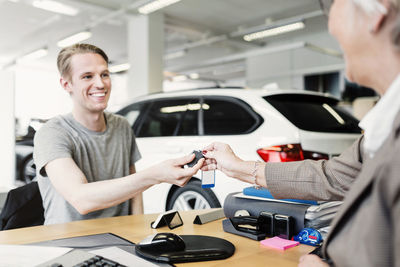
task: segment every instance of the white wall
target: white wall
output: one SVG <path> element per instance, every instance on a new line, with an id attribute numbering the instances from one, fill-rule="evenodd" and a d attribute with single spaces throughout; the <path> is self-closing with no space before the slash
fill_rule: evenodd
<path id="1" fill-rule="evenodd" d="M 14 150 L 15 138 L 15 134 L 14 105 L 14 73 L 10 71 L 0 71 L 1 90 L 0 91 L 0 118 L 2 129 L 0 132 L 0 146 L 1 150 L 0 157 L 0 166 L 1 170 L 0 181 L 0 192 L 6 191 L 12 187 L 14 179 L 15 173 L 15 154 Z"/>
<path id="2" fill-rule="evenodd" d="M 29 123 L 31 118 L 48 119 L 60 114 L 69 113 L 72 109 L 72 102 L 69 95 L 63 89 L 59 83 L 59 74 L 56 68 L 51 68 L 39 65 L 20 65 L 15 68 L 16 77 L 15 88 L 15 115 L 18 119 L 23 132 Z M 112 75 L 112 91 L 108 110 L 115 111 L 123 105 L 128 97 L 126 87 L 126 75 Z"/>
<path id="3" fill-rule="evenodd" d="M 16 76 L 15 115 L 18 119 L 23 131 L 27 126 L 31 118 L 48 119 L 58 114 L 68 112 L 71 108 L 71 102 L 68 95 L 61 87 L 59 83 L 59 75 L 55 68 L 47 68 L 43 66 L 21 65 L 15 67 Z"/>

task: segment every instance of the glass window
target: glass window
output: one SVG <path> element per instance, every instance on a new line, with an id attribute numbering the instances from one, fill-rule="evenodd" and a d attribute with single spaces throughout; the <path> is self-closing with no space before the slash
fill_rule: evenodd
<path id="1" fill-rule="evenodd" d="M 292 123 L 299 128 L 303 130 L 321 132 L 344 133 L 361 133 L 361 130 L 358 126 L 359 121 L 344 110 L 337 106 L 337 100 L 327 97 L 310 95 L 288 94 L 281 95 L 264 96 L 264 99 L 277 109 L 281 113 Z"/>
<path id="2" fill-rule="evenodd" d="M 131 110 L 127 113 L 126 113 L 125 117 L 128 121 L 130 125 L 133 125 L 136 120 L 138 117 L 140 113 L 140 110 L 137 105 L 136 108 L 135 108 Z"/>
<path id="3" fill-rule="evenodd" d="M 167 136 L 198 135 L 198 113 L 200 108 L 200 104 L 198 100 L 186 99 L 178 99 L 176 100 L 162 100 L 153 102 L 145 117 L 143 120 L 138 137 L 148 137 Z"/>
<path id="4" fill-rule="evenodd" d="M 203 106 L 204 126 L 204 135 L 227 135 L 242 134 L 247 133 L 251 131 L 256 127 L 257 123 L 257 117 L 251 114 L 250 107 L 246 108 L 245 104 L 239 100 L 233 101 L 229 101 L 217 99 L 209 99 L 205 98 Z"/>
<path id="5" fill-rule="evenodd" d="M 128 121 L 135 133 L 136 134 L 139 123 L 138 123 L 140 119 L 138 119 L 144 112 L 149 103 L 146 103 L 143 102 L 139 103 L 135 103 L 128 106 L 117 112 L 117 114 L 124 116 Z"/>

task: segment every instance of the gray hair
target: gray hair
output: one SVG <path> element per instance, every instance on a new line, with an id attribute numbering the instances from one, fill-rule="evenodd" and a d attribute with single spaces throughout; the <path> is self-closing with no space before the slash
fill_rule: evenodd
<path id="1" fill-rule="evenodd" d="M 390 10 L 389 10 L 382 4 L 380 0 L 353 0 L 354 3 L 361 8 L 368 14 L 376 13 L 377 12 L 383 14 L 388 14 Z M 400 17 L 398 14 L 398 8 L 400 5 L 400 0 L 390 0 L 391 4 L 394 9 L 396 13 L 396 17 L 391 32 L 391 36 L 392 42 L 396 48 L 397 47 L 400 51 Z"/>
<path id="2" fill-rule="evenodd" d="M 386 14 L 388 13 L 388 11 L 385 6 L 383 6 L 381 2 L 378 0 L 353 0 L 354 3 L 360 7 L 367 13 L 369 14 L 377 12 L 379 13 Z M 394 3 L 397 3 L 397 0 L 390 0 Z"/>

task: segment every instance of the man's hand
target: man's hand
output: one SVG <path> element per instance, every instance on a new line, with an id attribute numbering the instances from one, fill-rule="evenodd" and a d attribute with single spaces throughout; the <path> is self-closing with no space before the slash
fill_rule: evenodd
<path id="1" fill-rule="evenodd" d="M 329 267 L 329 265 L 323 262 L 318 256 L 314 255 L 305 255 L 300 258 L 298 267 Z"/>
<path id="2" fill-rule="evenodd" d="M 182 167 L 194 159 L 195 155 L 196 154 L 192 154 L 179 158 L 167 160 L 160 163 L 150 168 L 150 172 L 152 172 L 155 178 L 159 183 L 164 182 L 177 185 L 181 187 L 185 185 L 198 171 L 203 165 L 205 159 L 200 159 L 194 167 L 184 168 Z"/>

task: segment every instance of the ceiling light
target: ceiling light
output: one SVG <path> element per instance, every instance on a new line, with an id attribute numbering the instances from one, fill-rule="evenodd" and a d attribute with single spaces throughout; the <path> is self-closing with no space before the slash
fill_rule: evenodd
<path id="1" fill-rule="evenodd" d="M 249 34 L 246 34 L 243 38 L 244 40 L 249 42 L 258 39 L 265 38 L 267 37 L 281 34 L 297 30 L 302 29 L 306 26 L 303 22 L 297 22 L 273 28 Z"/>
<path id="2" fill-rule="evenodd" d="M 138 8 L 138 12 L 145 15 L 153 12 L 175 3 L 181 0 L 155 0 L 143 6 Z"/>
<path id="3" fill-rule="evenodd" d="M 177 50 L 179 51 L 172 52 L 165 54 L 164 59 L 167 60 L 175 59 L 183 56 L 186 54 L 186 50 Z"/>
<path id="4" fill-rule="evenodd" d="M 60 47 L 66 47 L 85 40 L 90 38 L 92 35 L 93 34 L 89 31 L 84 31 L 70 36 L 57 42 L 57 45 Z"/>
<path id="5" fill-rule="evenodd" d="M 46 0 L 36 0 L 32 2 L 32 5 L 37 8 L 43 9 L 49 11 L 66 15 L 72 16 L 76 16 L 79 12 L 79 10 L 73 7 L 56 1 Z"/>
<path id="6" fill-rule="evenodd" d="M 122 64 L 111 66 L 109 67 L 109 71 L 112 73 L 116 73 L 128 70 L 130 68 L 130 64 L 128 63 L 124 63 Z"/>
<path id="7" fill-rule="evenodd" d="M 179 82 L 184 81 L 188 79 L 186 75 L 179 75 L 172 77 L 172 78 L 174 82 Z"/>
<path id="8" fill-rule="evenodd" d="M 204 110 L 209 110 L 210 106 L 207 104 L 194 103 L 192 104 L 182 105 L 178 106 L 174 106 L 164 107 L 159 110 L 163 113 L 169 113 L 182 112 L 186 112 L 187 110 L 194 111 L 200 110 L 201 107 Z"/>
<path id="9" fill-rule="evenodd" d="M 48 53 L 48 49 L 46 48 L 43 48 L 39 49 L 24 55 L 22 57 L 18 58 L 18 61 L 32 61 L 38 59 L 47 55 Z"/>
<path id="10" fill-rule="evenodd" d="M 200 75 L 197 73 L 192 73 L 189 75 L 190 79 L 199 79 Z"/>

